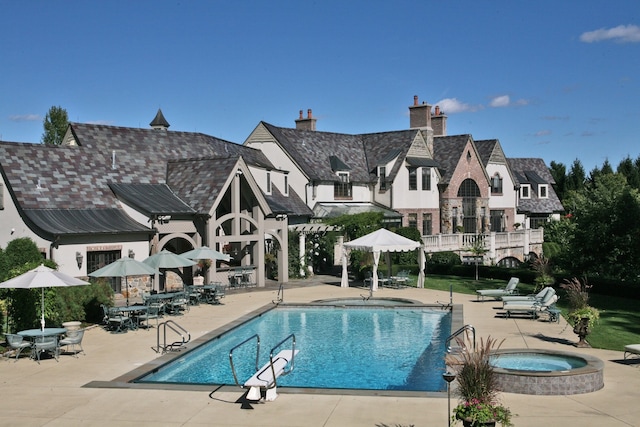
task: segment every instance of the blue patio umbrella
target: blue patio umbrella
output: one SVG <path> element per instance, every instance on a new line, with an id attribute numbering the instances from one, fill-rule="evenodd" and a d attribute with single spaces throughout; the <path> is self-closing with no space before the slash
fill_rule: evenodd
<path id="1" fill-rule="evenodd" d="M 129 287 L 127 277 L 130 276 L 151 275 L 155 275 L 156 271 L 154 268 L 144 263 L 131 258 L 125 257 L 117 260 L 89 274 L 92 277 L 124 277 L 127 288 L 127 297 L 126 304 L 129 305 L 128 290 Z"/>

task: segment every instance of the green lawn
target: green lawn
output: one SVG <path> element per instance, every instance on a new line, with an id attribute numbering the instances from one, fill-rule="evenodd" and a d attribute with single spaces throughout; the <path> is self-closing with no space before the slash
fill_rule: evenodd
<path id="1" fill-rule="evenodd" d="M 600 319 L 587 339 L 592 347 L 606 349 L 622 351 L 625 345 L 640 343 L 640 301 L 626 298 L 620 298 L 591 294 L 590 304 L 600 310 Z M 477 281 L 472 278 L 467 278 L 452 276 L 427 275 L 425 283 L 426 288 L 449 291 L 452 287 L 453 292 L 474 295 L 477 289 L 484 289 L 499 288 L 505 285 L 507 281 L 485 279 L 481 278 Z M 531 284 L 521 283 L 518 287 L 519 293 L 524 294 L 531 293 L 535 287 Z M 568 312 L 565 299 L 560 298 L 557 305 L 562 309 L 565 316 Z"/>

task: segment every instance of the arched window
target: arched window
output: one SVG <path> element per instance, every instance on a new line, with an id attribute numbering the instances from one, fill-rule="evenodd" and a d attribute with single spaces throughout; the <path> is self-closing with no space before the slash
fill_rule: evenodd
<path id="1" fill-rule="evenodd" d="M 457 196 L 462 198 L 462 223 L 465 233 L 476 233 L 477 228 L 476 205 L 477 198 L 481 196 L 479 188 L 473 179 L 467 179 L 462 182 L 459 188 Z"/>

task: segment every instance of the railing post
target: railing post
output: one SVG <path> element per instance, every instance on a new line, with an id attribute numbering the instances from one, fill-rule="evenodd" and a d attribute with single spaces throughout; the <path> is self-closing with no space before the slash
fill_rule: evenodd
<path id="1" fill-rule="evenodd" d="M 495 261 L 496 257 L 496 232 L 490 232 L 489 237 L 489 258 L 493 261 Z"/>

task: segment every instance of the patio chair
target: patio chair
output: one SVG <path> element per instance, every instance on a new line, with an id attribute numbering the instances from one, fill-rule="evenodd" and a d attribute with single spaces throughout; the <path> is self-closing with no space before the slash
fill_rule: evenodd
<path id="1" fill-rule="evenodd" d="M 44 352 L 48 352 L 53 355 L 57 362 L 59 358 L 59 352 L 60 348 L 57 336 L 36 336 L 35 341 L 33 347 L 33 352 L 39 365 L 41 358 L 41 354 Z"/>
<path id="2" fill-rule="evenodd" d="M 196 286 L 186 286 L 185 288 L 188 296 L 189 304 L 192 305 L 199 305 L 201 301 L 201 294 L 199 290 L 194 287 Z"/>
<path id="3" fill-rule="evenodd" d="M 476 290 L 477 300 L 488 298 L 498 299 L 504 296 L 508 295 L 512 295 L 516 293 L 516 288 L 519 283 L 519 278 L 512 277 L 504 288 L 500 289 L 492 289 Z"/>
<path id="4" fill-rule="evenodd" d="M 523 314 L 528 315 L 533 319 L 538 318 L 540 313 L 545 312 L 558 301 L 558 296 L 553 292 L 546 295 L 542 301 L 518 301 L 506 302 L 503 307 L 506 312 L 505 318 L 509 318 L 512 314 Z"/>
<path id="5" fill-rule="evenodd" d="M 59 345 L 60 348 L 67 347 L 67 351 L 70 347 L 73 352 L 73 356 L 77 358 L 79 353 L 84 353 L 84 350 L 81 345 L 84 333 L 84 329 L 79 329 L 81 330 L 73 331 L 73 335 L 67 336 L 60 340 Z M 78 347 L 79 351 L 75 349 Z"/>
<path id="6" fill-rule="evenodd" d="M 217 284 L 215 287 L 215 293 L 216 303 L 220 304 L 220 299 L 225 297 L 226 293 L 226 286 L 225 286 L 221 284 Z"/>
<path id="7" fill-rule="evenodd" d="M 179 292 L 172 298 L 168 304 L 169 309 L 171 314 L 181 314 L 182 311 L 188 311 L 189 307 L 188 300 L 184 292 Z"/>
<path id="8" fill-rule="evenodd" d="M 528 301 L 533 302 L 538 301 L 542 301 L 547 295 L 549 293 L 555 294 L 555 289 L 551 287 L 546 287 L 542 289 L 542 290 L 535 294 L 523 295 L 508 295 L 501 297 L 502 302 L 503 300 L 503 305 L 508 302 L 517 301 Z"/>
<path id="9" fill-rule="evenodd" d="M 15 361 L 17 361 L 22 351 L 27 348 L 31 348 L 31 343 L 25 340 L 21 335 L 13 334 L 6 334 L 5 336 L 8 346 L 12 349 L 16 351 Z"/>
<path id="10" fill-rule="evenodd" d="M 147 322 L 144 326 L 147 330 L 150 328 L 149 320 L 155 319 L 156 323 L 156 329 L 159 322 L 159 306 L 155 305 L 156 306 L 149 306 L 146 312 L 141 314 L 137 316 L 138 326 L 143 326 L 141 322 Z"/>
<path id="11" fill-rule="evenodd" d="M 131 323 L 131 319 L 123 314 L 117 307 L 113 307 L 108 309 L 107 322 L 107 328 L 112 331 L 117 332 L 125 332 L 128 330 Z"/>

